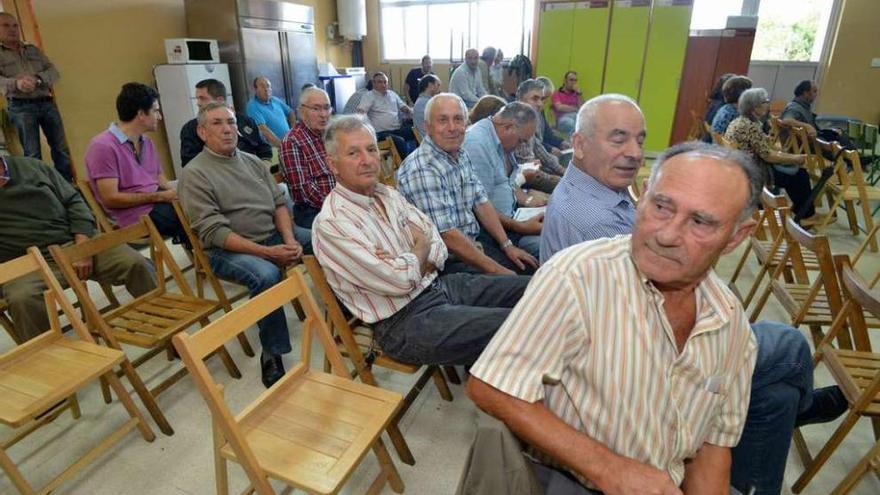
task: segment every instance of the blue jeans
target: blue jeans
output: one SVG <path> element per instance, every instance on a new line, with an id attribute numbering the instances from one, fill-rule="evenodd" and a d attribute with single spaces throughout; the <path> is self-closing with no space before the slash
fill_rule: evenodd
<path id="1" fill-rule="evenodd" d="M 251 298 L 279 283 L 284 276 L 284 272 L 271 261 L 252 255 L 214 248 L 207 251 L 212 270 L 219 278 L 232 281 L 248 287 Z M 283 308 L 278 308 L 257 322 L 261 344 L 264 352 L 275 354 L 285 354 L 291 351 L 289 333 Z M 295 237 L 305 248 L 307 244 L 311 252 L 311 240 L 304 237 L 305 233 L 311 234 L 309 230 L 296 228 L 294 233 Z M 277 232 L 259 244 L 267 246 L 282 244 L 281 236 Z"/>
<path id="2" fill-rule="evenodd" d="M 19 99 L 10 99 L 8 103 L 8 109 L 11 119 L 17 130 L 25 156 L 34 158 L 41 159 L 40 128 L 46 136 L 51 153 L 54 168 L 68 181 L 72 181 L 72 174 L 70 156 L 66 143 L 62 120 L 56 105 L 51 99 L 33 102 Z"/>
<path id="3" fill-rule="evenodd" d="M 757 360 L 752 380 L 751 398 L 745 426 L 739 443 L 732 451 L 731 484 L 745 494 L 754 485 L 756 495 L 780 494 L 793 431 L 797 414 L 812 405 L 813 369 L 810 347 L 803 335 L 791 326 L 777 322 L 761 321 L 753 324 L 752 329 L 758 344 Z"/>

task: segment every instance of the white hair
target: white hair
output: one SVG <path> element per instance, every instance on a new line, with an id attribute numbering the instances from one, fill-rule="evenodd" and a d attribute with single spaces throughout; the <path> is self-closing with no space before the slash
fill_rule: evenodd
<path id="1" fill-rule="evenodd" d="M 433 106 L 435 102 L 442 98 L 453 99 L 458 103 L 461 109 L 461 113 L 465 120 L 467 120 L 467 107 L 461 97 L 453 93 L 443 92 L 445 93 L 438 93 L 429 100 L 425 106 L 424 115 L 425 122 L 430 122 Z"/>
<path id="2" fill-rule="evenodd" d="M 587 137 L 592 137 L 593 129 L 593 122 L 599 107 L 604 103 L 613 102 L 625 102 L 631 105 L 642 114 L 642 111 L 635 100 L 625 95 L 612 93 L 596 96 L 585 102 L 578 111 L 576 123 L 575 132 Z"/>

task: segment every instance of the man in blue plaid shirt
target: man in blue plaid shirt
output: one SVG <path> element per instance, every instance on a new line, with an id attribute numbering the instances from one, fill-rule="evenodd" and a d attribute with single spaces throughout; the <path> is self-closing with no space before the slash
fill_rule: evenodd
<path id="1" fill-rule="evenodd" d="M 501 274 L 532 273 L 537 266 L 537 259 L 514 245 L 502 226 L 495 208 L 489 201 L 481 182 L 474 173 L 470 159 L 462 147 L 467 121 L 466 107 L 459 96 L 448 93 L 441 93 L 432 98 L 426 106 L 425 115 L 427 134 L 420 147 L 403 162 L 397 173 L 398 187 L 408 200 L 429 216 L 439 231 L 450 253 L 443 273 L 451 273 L 464 271 Z M 475 240 L 482 227 L 497 243 L 478 244 Z"/>

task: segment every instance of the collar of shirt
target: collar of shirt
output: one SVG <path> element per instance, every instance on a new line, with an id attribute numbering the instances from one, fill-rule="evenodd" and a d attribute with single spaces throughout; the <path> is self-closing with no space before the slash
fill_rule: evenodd
<path id="1" fill-rule="evenodd" d="M 224 155 L 217 153 L 209 148 L 208 146 L 204 146 L 203 150 L 207 152 L 217 158 L 225 160 L 232 160 L 236 158 L 238 153 L 237 148 L 233 150 L 232 155 Z"/>
<path id="2" fill-rule="evenodd" d="M 734 310 L 733 302 L 726 299 L 713 270 L 710 270 L 695 288 L 694 295 L 696 302 L 696 324 L 689 335 L 688 340 L 702 333 L 717 330 L 729 322 Z M 639 268 L 632 253 L 632 245 L 630 241 L 630 261 L 641 283 L 641 287 L 652 297 L 656 300 L 658 309 L 664 305 L 665 299 L 663 294 L 646 275 Z M 675 337 L 670 336 L 673 342 Z"/>
<path id="3" fill-rule="evenodd" d="M 461 164 L 462 157 L 465 152 L 463 148 L 459 149 L 458 159 L 454 157 L 438 146 L 426 135 L 422 141 L 422 145 L 426 145 L 433 155 L 439 156 L 447 162 L 457 166 Z"/>
<path id="4" fill-rule="evenodd" d="M 110 124 L 108 129 L 111 134 L 115 137 L 119 144 L 123 144 L 127 142 L 135 143 L 128 135 L 123 132 L 116 122 Z M 140 144 L 144 139 L 143 135 L 137 137 Z"/>
<path id="5" fill-rule="evenodd" d="M 631 198 L 626 190 L 616 191 L 599 182 L 595 178 L 581 170 L 573 163 L 567 169 L 565 173 L 567 181 L 576 189 L 593 197 L 603 208 L 610 209 L 625 203 L 634 208 L 634 206 Z"/>
<path id="6" fill-rule="evenodd" d="M 341 183 L 337 182 L 335 186 L 335 189 L 338 194 L 347 201 L 352 203 L 365 209 L 370 209 L 377 198 L 381 199 L 388 194 L 383 184 L 377 184 L 375 188 L 372 196 L 366 196 L 352 191 L 344 187 Z"/>
<path id="7" fill-rule="evenodd" d="M 503 164 L 507 157 L 499 137 L 498 136 L 494 126 L 494 122 L 490 118 L 486 118 L 471 127 L 489 139 L 494 146 Z M 515 158 L 511 156 L 511 165 L 515 164 L 516 162 Z M 512 156 L 513 152 L 510 153 Z"/>

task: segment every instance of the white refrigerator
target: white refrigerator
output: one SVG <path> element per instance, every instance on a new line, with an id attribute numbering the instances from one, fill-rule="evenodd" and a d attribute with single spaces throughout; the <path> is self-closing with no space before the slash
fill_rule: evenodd
<path id="1" fill-rule="evenodd" d="M 228 105 L 233 106 L 233 100 L 228 65 L 220 63 L 213 64 L 166 64 L 156 65 L 153 71 L 159 93 L 161 110 L 174 168 L 175 176 L 179 177 L 181 169 L 180 144 L 180 132 L 184 124 L 197 116 L 198 109 L 195 93 L 195 85 L 202 80 L 213 78 L 221 81 L 226 87 L 227 94 L 226 98 Z"/>

